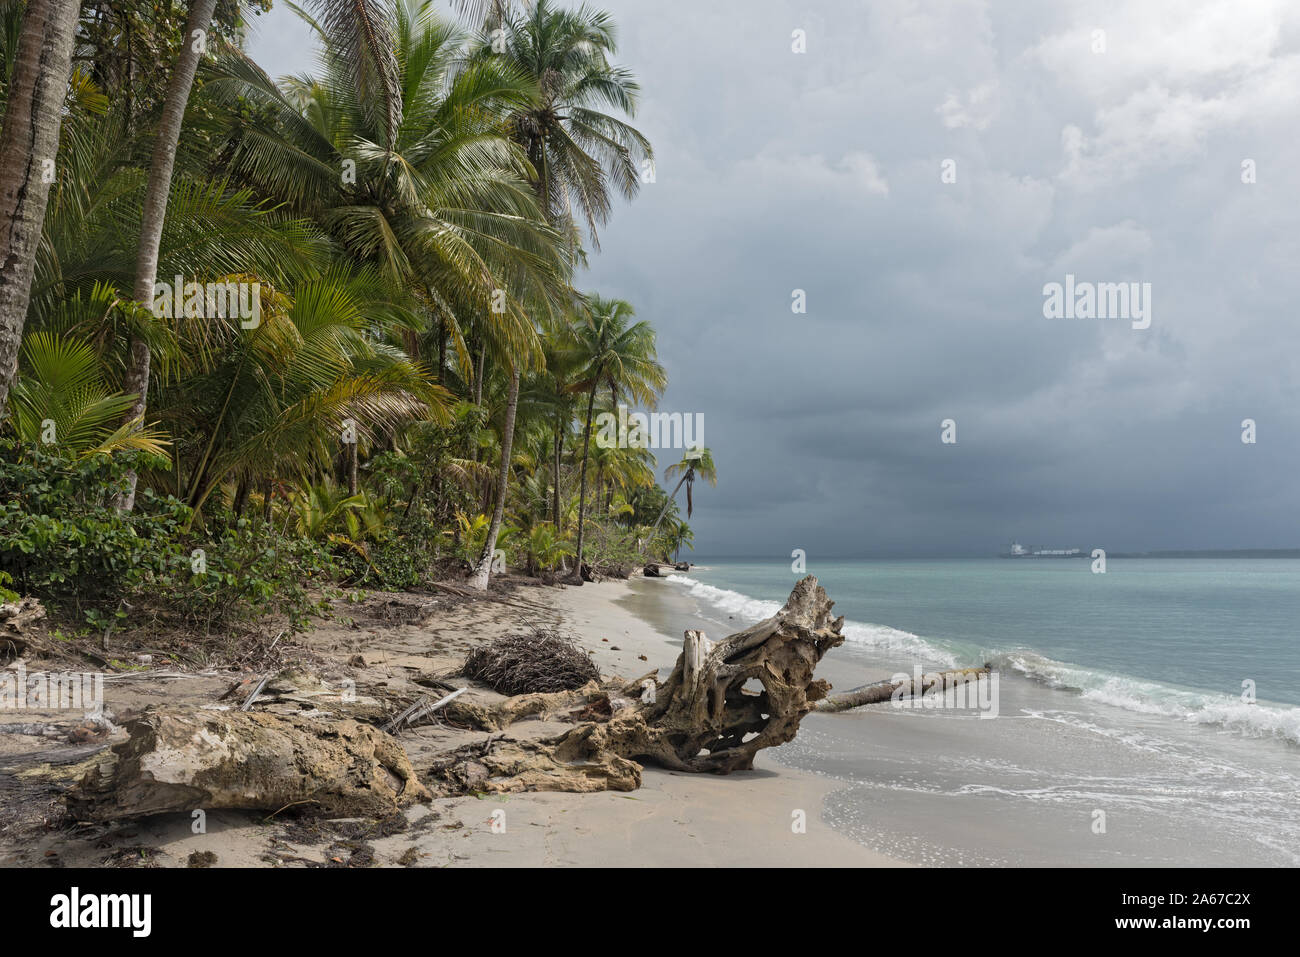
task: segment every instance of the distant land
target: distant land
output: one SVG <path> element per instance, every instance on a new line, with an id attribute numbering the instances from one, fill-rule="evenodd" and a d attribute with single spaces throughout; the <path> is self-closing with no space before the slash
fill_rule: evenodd
<path id="1" fill-rule="evenodd" d="M 1291 559 L 1300 558 L 1300 548 L 1294 549 L 1240 549 L 1168 550 L 1143 552 L 1111 553 L 1107 557 L 1116 558 L 1230 558 Z"/>

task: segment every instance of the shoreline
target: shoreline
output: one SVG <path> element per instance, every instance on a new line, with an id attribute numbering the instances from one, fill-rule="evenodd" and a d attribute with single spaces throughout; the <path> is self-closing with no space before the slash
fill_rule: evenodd
<path id="1" fill-rule="evenodd" d="M 22 790 L 27 769 L 46 760 L 69 766 L 86 756 L 65 743 L 51 752 L 49 739 L 0 733 L 0 792 L 16 796 L 0 825 L 0 866 L 56 867 L 689 866 L 874 867 L 910 865 L 870 849 L 827 822 L 823 806 L 840 784 L 822 775 L 793 768 L 760 751 L 754 770 L 722 775 L 678 773 L 646 765 L 640 789 L 630 792 L 529 792 L 442 797 L 407 809 L 391 821 L 379 822 L 232 811 L 208 812 L 205 833 L 193 834 L 190 814 L 167 814 L 84 829 L 44 828 L 43 821 L 58 804 L 57 788 Z M 580 587 L 521 587 L 485 600 L 446 604 L 432 595 L 374 593 L 381 609 L 403 600 L 424 608 L 438 607 L 437 616 L 389 624 L 336 618 L 299 637 L 302 649 L 353 677 L 361 695 L 377 687 L 402 696 L 421 693 L 415 676 L 452 673 L 473 646 L 538 621 L 557 624 L 588 651 L 602 672 L 633 679 L 655 668 L 670 672 L 680 652 L 682 629 L 699 625 L 686 602 L 671 604 L 669 591 L 639 596 L 635 582 L 612 580 Z M 105 688 L 105 709 L 118 714 L 155 704 L 208 708 L 230 679 L 195 673 L 158 683 L 147 679 L 114 681 Z M 470 739 L 466 732 L 436 723 L 409 729 L 398 737 L 414 765 Z M 525 719 L 510 728 L 520 736 L 558 733 L 569 725 Z M 40 721 L 38 713 L 0 714 L 0 720 Z M 68 713 L 49 712 L 44 720 L 67 720 Z"/>
<path id="2" fill-rule="evenodd" d="M 671 802 L 685 815 L 679 823 L 689 832 L 692 826 L 709 828 L 709 837 L 687 832 L 694 851 L 707 858 L 676 859 L 677 848 L 660 847 L 661 840 L 674 840 L 667 828 L 639 838 L 646 842 L 647 863 L 729 866 L 910 866 L 907 862 L 873 851 L 824 821 L 823 806 L 827 797 L 841 786 L 823 775 L 790 767 L 765 750 L 757 756 L 754 770 L 724 776 L 670 772 L 647 765 L 641 789 L 623 797 L 654 794 L 653 805 Z M 674 587 L 663 581 L 641 583 L 636 578 L 560 590 L 554 602 L 564 627 L 579 636 L 603 672 L 613 671 L 626 676 L 646 673 L 659 661 L 666 675 L 680 651 L 682 636 L 668 631 L 675 618 L 682 628 L 700 623 L 692 619 L 687 601 L 667 589 Z M 797 836 L 790 831 L 795 809 L 805 811 L 806 833 Z M 606 823 L 617 826 L 626 815 L 611 815 Z M 620 797 L 608 794 L 573 796 L 584 801 L 597 797 Z M 765 846 L 746 846 L 756 841 L 771 841 Z"/>
<path id="3" fill-rule="evenodd" d="M 1088 697 L 1080 689 L 1050 685 L 1002 668 L 991 721 L 954 711 L 873 705 L 836 715 L 809 714 L 795 739 L 773 752 L 776 761 L 827 777 L 838 785 L 826 801 L 826 821 L 874 850 L 925 866 L 1296 866 L 1300 782 L 1290 741 L 1244 735 L 1196 722 L 1173 720 L 1163 712 L 1137 712 Z M 705 567 L 686 591 L 699 620 L 742 627 L 771 601 L 771 591 L 719 593 Z M 825 657 L 817 672 L 840 690 L 864 682 L 862 670 L 909 671 L 904 654 L 852 639 Z M 859 617 L 845 628 L 884 629 Z M 830 597 L 851 598 L 842 583 Z M 835 611 L 854 607 L 847 599 Z"/>

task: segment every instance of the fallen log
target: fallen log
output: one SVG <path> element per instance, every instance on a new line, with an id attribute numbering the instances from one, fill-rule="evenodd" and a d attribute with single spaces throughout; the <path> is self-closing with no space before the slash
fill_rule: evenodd
<path id="1" fill-rule="evenodd" d="M 674 670 L 662 686 L 652 674 L 635 682 L 610 682 L 560 694 L 520 696 L 494 708 L 476 706 L 473 714 L 480 726 L 503 728 L 523 716 L 544 717 L 601 695 L 609 696 L 610 716 L 607 720 L 582 722 L 562 735 L 530 740 L 502 736 L 483 755 L 469 746 L 440 759 L 428 771 L 443 790 L 507 791 L 533 789 L 563 790 L 630 789 L 639 785 L 641 763 L 653 763 L 673 770 L 724 773 L 752 768 L 757 751 L 794 739 L 800 721 L 830 689 L 828 684 L 812 675 L 823 654 L 842 643 L 843 618 L 831 618 L 832 603 L 811 575 L 796 584 L 785 606 L 768 620 L 711 644 L 700 631 L 688 631 Z M 456 713 L 471 714 L 468 703 Z"/>
<path id="2" fill-rule="evenodd" d="M 829 696 L 817 702 L 814 710 L 825 713 L 836 713 L 865 705 L 904 698 L 917 697 L 964 682 L 974 682 L 989 675 L 988 667 L 958 669 L 923 674 L 918 681 L 913 675 L 901 680 L 889 679 L 859 687 L 839 694 Z"/>
<path id="3" fill-rule="evenodd" d="M 129 739 L 106 752 L 67 795 L 67 807 L 73 820 L 96 821 L 136 818 L 159 813 L 222 809 L 279 810 L 294 804 L 307 804 L 334 817 L 379 817 L 431 796 L 417 778 L 404 750 L 395 740 L 377 728 L 349 720 L 331 722 L 259 712 L 185 712 L 158 709 L 126 723 Z"/>

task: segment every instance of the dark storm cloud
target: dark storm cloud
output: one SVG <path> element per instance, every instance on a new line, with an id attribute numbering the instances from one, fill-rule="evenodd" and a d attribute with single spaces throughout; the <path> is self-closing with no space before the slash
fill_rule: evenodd
<path id="1" fill-rule="evenodd" d="M 1293 169 L 1300 150 L 1300 11 L 1282 2 L 1219 0 L 1182 4 L 876 1 L 806 5 L 768 1 L 652 4 L 607 0 L 621 28 L 622 57 L 645 89 L 638 124 L 657 145 L 656 181 L 612 217 L 585 286 L 629 299 L 657 328 L 671 383 L 660 409 L 702 413 L 721 478 L 717 489 L 696 489 L 696 545 L 701 554 L 886 554 L 987 553 L 1013 537 L 1043 543 L 1116 548 L 1300 546 L 1295 306 L 1300 288 L 1300 202 Z M 1041 287 L 1071 272 L 1084 281 L 1153 283 L 1154 322 L 1143 332 L 1120 320 L 1045 320 Z M 306 68 L 282 30 L 263 45 L 287 71 Z M 940 444 L 940 420 L 957 420 L 958 444 Z M 1258 445 L 1241 444 L 1241 420 L 1258 421 Z M 808 314 L 791 314 L 791 290 L 807 291 Z M 807 31 L 807 54 L 790 52 L 792 30 Z M 956 160 L 957 183 L 940 182 L 943 160 Z M 1241 183 L 1243 160 L 1254 159 L 1259 182 Z"/>

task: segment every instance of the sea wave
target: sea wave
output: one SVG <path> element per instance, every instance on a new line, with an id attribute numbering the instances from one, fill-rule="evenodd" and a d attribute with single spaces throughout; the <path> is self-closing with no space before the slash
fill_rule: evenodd
<path id="1" fill-rule="evenodd" d="M 933 665 L 988 664 L 1005 672 L 1013 672 L 1052 688 L 1077 693 L 1085 699 L 1140 714 L 1166 717 L 1186 722 L 1214 726 L 1248 737 L 1279 739 L 1300 747 L 1300 708 L 1283 705 L 1245 702 L 1234 696 L 1188 690 L 1148 680 L 1095 670 L 1060 662 L 1024 649 L 986 655 L 986 662 L 960 661 L 955 653 L 921 636 L 884 625 L 846 620 L 843 632 L 848 641 L 892 657 L 920 658 Z M 783 604 L 710 585 L 686 575 L 668 575 L 668 580 L 683 588 L 687 595 L 748 624 L 762 620 L 778 612 Z"/>
<path id="2" fill-rule="evenodd" d="M 1076 692 L 1086 699 L 1139 714 L 1168 717 L 1190 723 L 1214 726 L 1249 737 L 1280 739 L 1292 745 L 1300 745 L 1300 708 L 1277 704 L 1249 703 L 1235 696 L 1194 691 L 1139 678 L 1098 671 L 1064 663 L 1025 650 L 992 655 L 988 663 L 1005 671 L 1013 671 L 1049 687 Z"/>
<path id="3" fill-rule="evenodd" d="M 957 663 L 955 656 L 949 651 L 935 646 L 920 636 L 884 625 L 846 620 L 843 630 L 846 641 L 892 655 L 921 658 L 930 663 L 951 666 Z M 669 575 L 668 580 L 684 588 L 687 595 L 748 623 L 754 623 L 772 616 L 784 606 L 781 602 L 757 599 L 741 593 L 713 586 L 684 575 Z"/>

